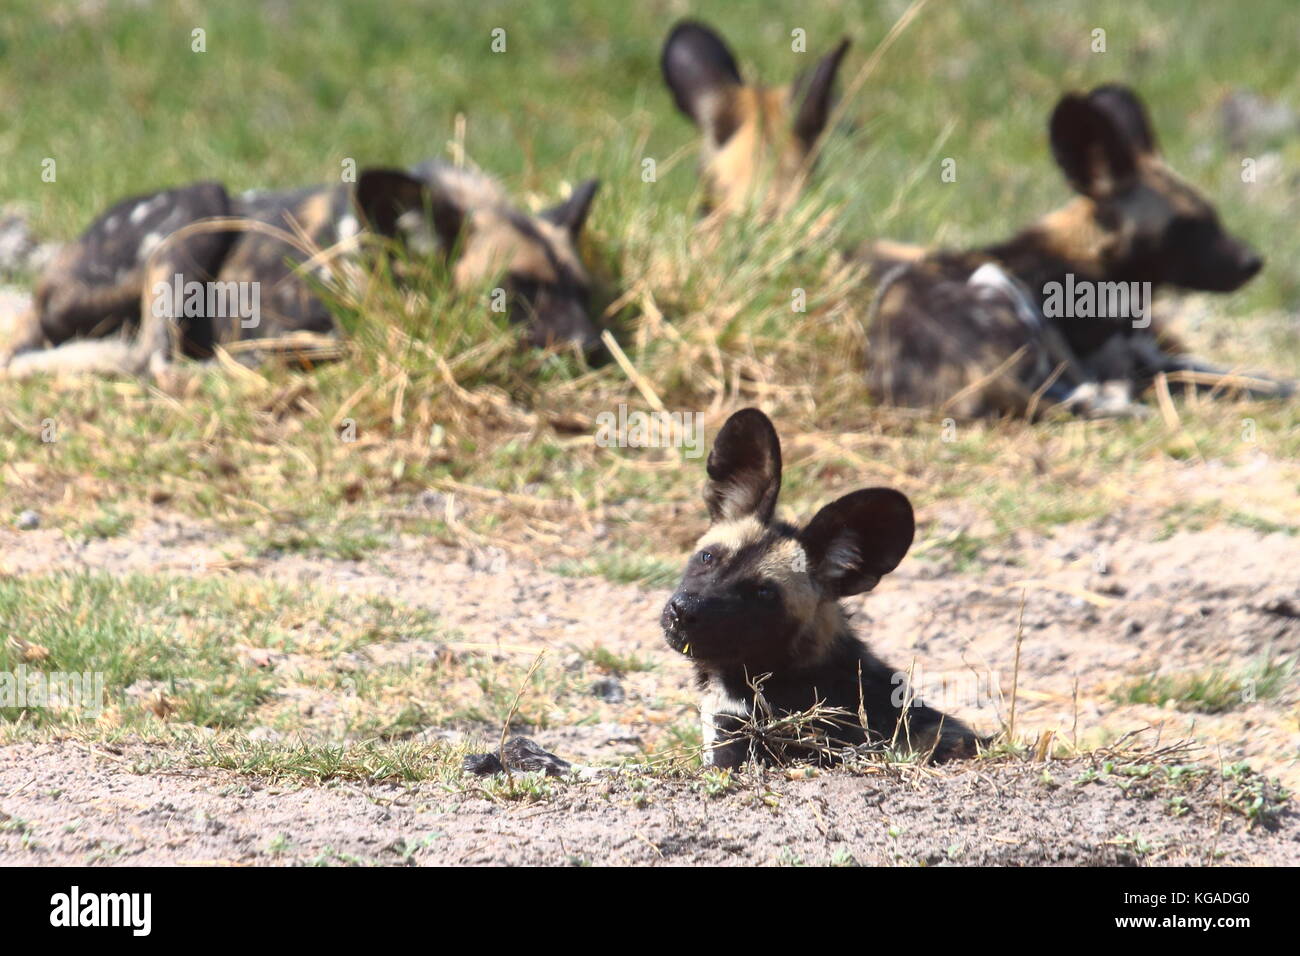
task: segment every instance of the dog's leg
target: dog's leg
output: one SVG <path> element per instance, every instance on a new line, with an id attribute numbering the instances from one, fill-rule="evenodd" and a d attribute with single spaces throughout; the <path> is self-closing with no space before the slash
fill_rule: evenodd
<path id="1" fill-rule="evenodd" d="M 23 312 L 15 321 L 14 332 L 10 339 L 0 344 L 0 371 L 5 368 L 14 355 L 38 349 L 44 345 L 45 337 L 40 321 L 40 314 L 37 308 L 33 307 Z"/>
<path id="2" fill-rule="evenodd" d="M 1133 351 L 1138 364 L 1139 383 L 1146 386 L 1160 373 L 1190 372 L 1212 377 L 1236 378 L 1241 382 L 1235 385 L 1230 381 L 1222 387 L 1228 390 L 1241 392 L 1253 399 L 1290 398 L 1296 393 L 1296 383 L 1257 374 L 1240 375 L 1199 360 L 1191 356 L 1166 351 L 1151 337 L 1144 336 L 1133 341 Z M 1217 383 L 1207 380 L 1194 383 L 1198 391 L 1208 392 L 1221 386 Z"/>

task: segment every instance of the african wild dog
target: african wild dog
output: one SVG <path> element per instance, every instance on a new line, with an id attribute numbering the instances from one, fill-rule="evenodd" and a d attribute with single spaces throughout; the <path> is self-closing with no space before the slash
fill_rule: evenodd
<path id="1" fill-rule="evenodd" d="M 719 432 L 707 462 L 706 501 L 712 525 L 700 540 L 679 586 L 663 610 L 661 622 L 668 645 L 692 659 L 702 696 L 702 719 L 706 762 L 725 767 L 736 766 L 750 756 L 760 760 L 790 756 L 758 743 L 744 728 L 758 716 L 804 713 L 817 704 L 846 711 L 853 718 L 825 729 L 830 738 L 847 745 L 891 743 L 941 759 L 975 754 L 978 738 L 963 724 L 907 697 L 905 680 L 876 657 L 852 631 L 839 599 L 870 590 L 903 559 L 913 540 L 914 520 L 909 500 L 898 491 L 881 487 L 856 491 L 823 507 L 806 527 L 798 528 L 774 518 L 782 478 L 779 437 L 767 415 L 752 407 L 733 414 Z"/>
<path id="2" fill-rule="evenodd" d="M 678 107 L 703 133 L 702 160 L 706 211 L 736 212 L 754 204 L 767 213 L 782 211 L 799 196 L 815 158 L 814 147 L 826 125 L 831 109 L 835 78 L 850 41 L 845 39 L 788 87 L 768 88 L 746 84 L 726 43 L 715 31 L 700 23 L 684 21 L 677 24 L 666 39 L 661 56 L 662 73 Z"/>
<path id="3" fill-rule="evenodd" d="M 525 324 L 531 344 L 574 343 L 585 349 L 595 348 L 599 335 L 588 314 L 589 280 L 576 247 L 597 186 L 593 180 L 578 187 L 567 201 L 534 217 L 512 206 L 496 182 L 479 173 L 431 160 L 409 171 L 376 168 L 361 170 L 356 183 L 283 192 L 230 194 L 217 182 L 200 183 L 122 200 L 97 219 L 78 240 L 63 248 L 35 285 L 33 310 L 21 320 L 8 371 L 13 376 L 42 371 L 90 371 L 141 374 L 178 352 L 197 358 L 211 356 L 214 347 L 241 340 L 265 340 L 295 332 L 336 333 L 335 319 L 316 290 L 331 277 L 326 253 L 308 255 L 285 239 L 285 234 L 307 240 L 307 249 L 337 250 L 347 262 L 355 256 L 363 232 L 400 240 L 411 254 L 447 259 L 452 285 L 467 292 L 500 275 L 511 319 Z M 255 289 L 259 315 L 252 318 L 229 307 L 246 288 Z M 209 293 L 192 298 L 176 291 L 174 299 L 194 306 L 169 310 L 172 289 L 193 287 Z M 237 220 L 252 228 L 220 228 Z"/>
<path id="4" fill-rule="evenodd" d="M 1053 157 L 1080 196 L 1005 242 L 967 252 L 933 252 L 881 242 L 868 252 L 880 280 L 869 335 L 869 384 L 878 400 L 915 407 L 936 406 L 960 417 L 1007 413 L 1021 415 L 1034 407 L 1039 390 L 1043 405 L 1059 402 L 1085 415 L 1136 412 L 1130 396 L 1161 372 L 1215 371 L 1180 353 L 1180 346 L 1150 318 L 1149 301 L 1140 317 L 1132 308 L 1093 318 L 1062 318 L 1051 298 L 1065 288 L 1089 288 L 1104 302 L 1121 282 L 1146 291 L 1167 283 L 1184 289 L 1228 292 L 1240 288 L 1261 269 L 1263 261 L 1250 247 L 1224 230 L 1213 207 L 1163 163 L 1147 113 L 1136 94 L 1124 86 L 1104 85 L 1086 94 L 1068 93 L 1058 102 L 1049 122 Z M 1261 393 L 1286 392 L 1286 385 L 1260 381 Z"/>

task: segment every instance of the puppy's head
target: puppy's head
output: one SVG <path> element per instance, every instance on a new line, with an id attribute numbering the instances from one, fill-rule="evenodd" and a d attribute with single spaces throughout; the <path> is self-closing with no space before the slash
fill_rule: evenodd
<path id="1" fill-rule="evenodd" d="M 1228 292 L 1241 287 L 1262 269 L 1263 259 L 1246 243 L 1225 230 L 1213 205 L 1178 175 L 1162 160 L 1152 122 L 1140 97 L 1127 86 L 1108 84 L 1086 93 L 1069 93 L 1058 102 L 1048 126 L 1054 158 L 1075 190 L 1090 200 L 1095 209 L 1094 219 L 1105 231 L 1103 246 L 1107 271 L 1123 280 L 1168 283 L 1188 289 Z"/>
<path id="2" fill-rule="evenodd" d="M 702 162 L 706 208 L 737 212 L 754 205 L 764 212 L 781 211 L 797 197 L 810 171 L 813 148 L 825 128 L 831 108 L 836 75 L 849 42 L 846 38 L 788 87 L 768 88 L 746 84 L 725 41 L 711 27 L 685 20 L 674 27 L 665 42 L 661 59 L 662 73 L 679 109 L 696 124 L 702 135 Z"/>
<path id="3" fill-rule="evenodd" d="M 774 519 L 781 480 L 780 443 L 770 419 L 752 407 L 733 414 L 719 433 L 708 460 L 705 497 L 712 524 L 689 559 L 682 581 L 662 613 L 661 622 L 668 645 L 707 667 L 746 666 L 752 675 L 785 666 L 813 664 L 829 645 L 841 622 L 838 599 L 871 589 L 903 559 L 913 539 L 914 521 L 909 499 L 892 488 L 860 489 L 827 505 L 802 529 Z"/>
<path id="4" fill-rule="evenodd" d="M 457 256 L 450 266 L 455 288 L 473 291 L 500 277 L 511 320 L 524 326 L 529 343 L 541 347 L 571 343 L 590 351 L 599 345 L 599 332 L 589 315 L 590 280 L 578 252 L 579 238 L 599 184 L 594 179 L 576 187 L 566 201 L 533 216 L 511 206 L 490 179 L 431 162 L 412 174 L 400 170 L 367 168 L 357 177 L 356 206 L 377 234 L 402 240 L 411 251 Z"/>

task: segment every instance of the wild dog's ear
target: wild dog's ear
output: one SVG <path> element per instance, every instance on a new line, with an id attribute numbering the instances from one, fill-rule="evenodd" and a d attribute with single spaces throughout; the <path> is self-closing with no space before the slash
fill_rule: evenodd
<path id="1" fill-rule="evenodd" d="M 896 490 L 885 488 L 872 488 L 851 493 L 823 507 L 800 534 L 799 539 L 807 554 L 810 574 L 830 594 L 841 597 L 871 590 L 884 575 L 895 569 L 907 552 L 913 540 L 915 527 L 912 508 L 906 496 Z"/>
<path id="2" fill-rule="evenodd" d="M 796 80 L 791 89 L 791 102 L 799 105 L 793 125 L 793 133 L 810 148 L 823 131 L 827 122 L 833 102 L 835 79 L 850 42 L 849 38 L 843 38 L 834 50 L 824 56 L 812 70 L 804 73 Z"/>
<path id="3" fill-rule="evenodd" d="M 772 422 L 759 409 L 747 408 L 733 414 L 718 433 L 707 462 L 708 481 L 704 498 L 714 524 L 752 516 L 765 525 L 772 519 L 781 483 L 781 457 L 779 440 Z"/>
<path id="4" fill-rule="evenodd" d="M 1137 152 L 1144 155 L 1152 155 L 1158 152 L 1156 136 L 1145 106 L 1134 90 L 1126 86 L 1118 84 L 1106 84 L 1093 89 L 1088 95 L 1089 101 L 1107 115 Z"/>
<path id="5" fill-rule="evenodd" d="M 464 222 L 464 211 L 440 191 L 431 188 L 429 183 L 402 170 L 381 168 L 368 168 L 360 171 L 354 194 L 356 208 L 374 232 L 390 238 L 397 238 L 400 232 L 398 220 L 409 212 L 427 212 L 432 218 L 433 226 L 443 247 L 449 249 L 454 245 Z"/>
<path id="6" fill-rule="evenodd" d="M 598 180 L 593 179 L 585 182 L 574 189 L 567 200 L 541 213 L 541 217 L 557 225 L 567 229 L 571 237 L 576 240 L 584 225 L 592 202 L 600 184 Z"/>
<path id="7" fill-rule="evenodd" d="M 1103 199 L 1123 190 L 1136 176 L 1138 150 L 1115 119 L 1083 94 L 1069 93 L 1058 102 L 1050 121 L 1050 135 L 1052 151 L 1058 164 L 1076 190 L 1095 199 Z"/>
<path id="8" fill-rule="evenodd" d="M 665 42 L 661 57 L 662 73 L 679 109 L 719 145 L 727 141 L 737 128 L 737 122 L 729 109 L 730 94 L 743 84 L 736 61 L 723 39 L 710 28 L 698 22 L 682 21 L 673 28 Z"/>

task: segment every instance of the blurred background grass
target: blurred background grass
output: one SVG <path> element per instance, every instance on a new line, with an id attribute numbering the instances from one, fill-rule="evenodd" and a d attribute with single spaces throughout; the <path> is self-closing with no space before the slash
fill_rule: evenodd
<path id="1" fill-rule="evenodd" d="M 600 176 L 607 186 L 594 212 L 598 222 L 616 223 L 626 195 L 654 191 L 654 201 L 684 215 L 694 182 L 693 161 L 679 162 L 653 186 L 640 182 L 641 155 L 665 159 L 694 138 L 661 84 L 657 62 L 660 43 L 674 19 L 688 14 L 713 22 L 730 41 L 748 74 L 781 84 L 845 34 L 856 43 L 843 75 L 850 78 L 907 4 L 903 0 L 707 2 L 420 2 L 350 3 L 315 0 L 234 0 L 222 3 L 143 0 L 12 0 L 0 25 L 0 97 L 5 102 L 0 197 L 35 202 L 38 224 L 52 236 L 72 235 L 108 203 L 126 194 L 202 178 L 218 178 L 236 188 L 286 186 L 334 179 L 344 156 L 366 163 L 410 163 L 445 150 L 456 112 L 468 117 L 468 152 L 475 161 L 524 191 L 554 192 L 558 180 Z M 1067 193 L 1046 152 L 1045 119 L 1062 90 L 1118 80 L 1134 84 L 1146 98 L 1174 166 L 1218 201 L 1230 225 L 1273 254 L 1274 267 L 1243 294 L 1242 307 L 1295 305 L 1296 190 L 1236 213 L 1254 187 L 1240 182 L 1240 158 L 1219 135 L 1216 107 L 1227 93 L 1243 89 L 1300 105 L 1300 7 L 1290 0 L 1188 5 L 1174 0 L 1088 2 L 968 0 L 928 6 L 847 109 L 847 123 L 830 141 L 823 174 L 850 223 L 848 239 L 880 236 L 960 243 L 995 239 L 1062 200 Z M 957 159 L 958 183 L 940 182 L 938 160 Z M 59 162 L 58 184 L 39 181 L 44 156 Z M 790 52 L 793 28 L 807 30 L 809 54 Z M 205 29 L 207 53 L 191 53 L 191 29 Z M 506 29 L 507 52 L 488 50 L 494 28 Z M 1107 52 L 1091 53 L 1091 30 L 1105 29 Z M 1290 170 L 1300 158 L 1300 144 L 1293 136 L 1284 155 Z"/>
<path id="2" fill-rule="evenodd" d="M 1299 135 L 1228 146 L 1219 111 L 1225 96 L 1243 91 L 1300 108 L 1300 7 L 1291 0 L 1189 5 L 1171 0 L 931 2 L 883 60 L 829 135 L 817 184 L 794 226 L 739 225 L 707 248 L 693 235 L 696 133 L 675 109 L 658 73 L 658 49 L 672 22 L 685 15 L 710 21 L 730 40 L 748 77 L 784 84 L 845 34 L 855 41 L 841 78 L 849 81 L 908 4 L 901 0 L 798 2 L 435 2 L 10 0 L 0 26 L 0 202 L 24 202 L 41 237 L 68 238 L 120 196 L 196 179 L 218 179 L 237 189 L 332 181 L 343 162 L 404 165 L 447 152 L 458 113 L 466 116 L 466 153 L 534 208 L 587 176 L 603 179 L 585 242 L 607 302 L 639 289 L 612 309 L 625 349 L 671 407 L 706 410 L 719 421 L 727 406 L 758 401 L 776 413 L 806 472 L 789 478 L 795 505 L 874 479 L 900 484 L 923 504 L 949 501 L 992 517 L 988 533 L 1104 515 L 1187 459 L 1296 456 L 1300 433 L 1295 405 L 1191 407 L 1177 429 L 1159 421 L 1090 425 L 1085 436 L 1057 427 L 970 425 L 956 444 L 939 444 L 937 422 L 870 409 L 861 385 L 860 307 L 870 293 L 841 272 L 834 251 L 877 236 L 958 245 L 999 240 L 1070 197 L 1046 147 L 1046 119 L 1062 91 L 1117 80 L 1145 96 L 1170 163 L 1217 204 L 1229 228 L 1261 247 L 1271 264 L 1241 293 L 1207 300 L 1204 344 L 1220 359 L 1298 374 Z M 431 304 L 414 309 L 401 295 L 340 305 L 361 354 L 305 380 L 284 374 L 195 380 L 165 399 L 131 383 L 92 383 L 52 392 L 42 383 L 1 386 L 0 452 L 24 469 L 0 474 L 12 508 L 61 501 L 68 508 L 144 499 L 238 520 L 347 517 L 378 496 L 458 482 L 530 495 L 481 512 L 475 532 L 494 538 L 522 516 L 528 542 L 555 557 L 581 558 L 589 548 L 563 531 L 576 512 L 594 514 L 637 552 L 674 556 L 682 542 L 645 539 L 646 522 L 685 512 L 697 523 L 698 464 L 655 452 L 591 448 L 590 416 L 640 397 L 614 365 L 591 371 L 573 357 L 518 355 L 476 304 L 431 291 Z M 54 412 L 66 428 L 56 455 L 34 424 Z M 1269 154 L 1269 176 L 1243 184 L 1240 161 Z M 791 288 L 809 289 L 809 315 L 794 319 L 789 311 Z M 341 446 L 337 419 L 356 418 L 363 441 Z M 1240 440 L 1243 414 L 1258 420 L 1257 444 Z M 792 29 L 807 31 L 808 55 L 791 52 Z M 658 182 L 642 182 L 642 158 L 658 160 Z M 40 181 L 43 158 L 57 159 L 57 183 Z M 955 158 L 957 182 L 941 182 L 940 161 Z M 495 28 L 506 30 L 506 53 L 489 50 Z M 191 52 L 193 29 L 205 29 L 206 53 Z M 1094 29 L 1106 30 L 1106 53 L 1091 52 Z M 1285 528 L 1291 518 L 1272 509 L 1263 517 Z"/>

